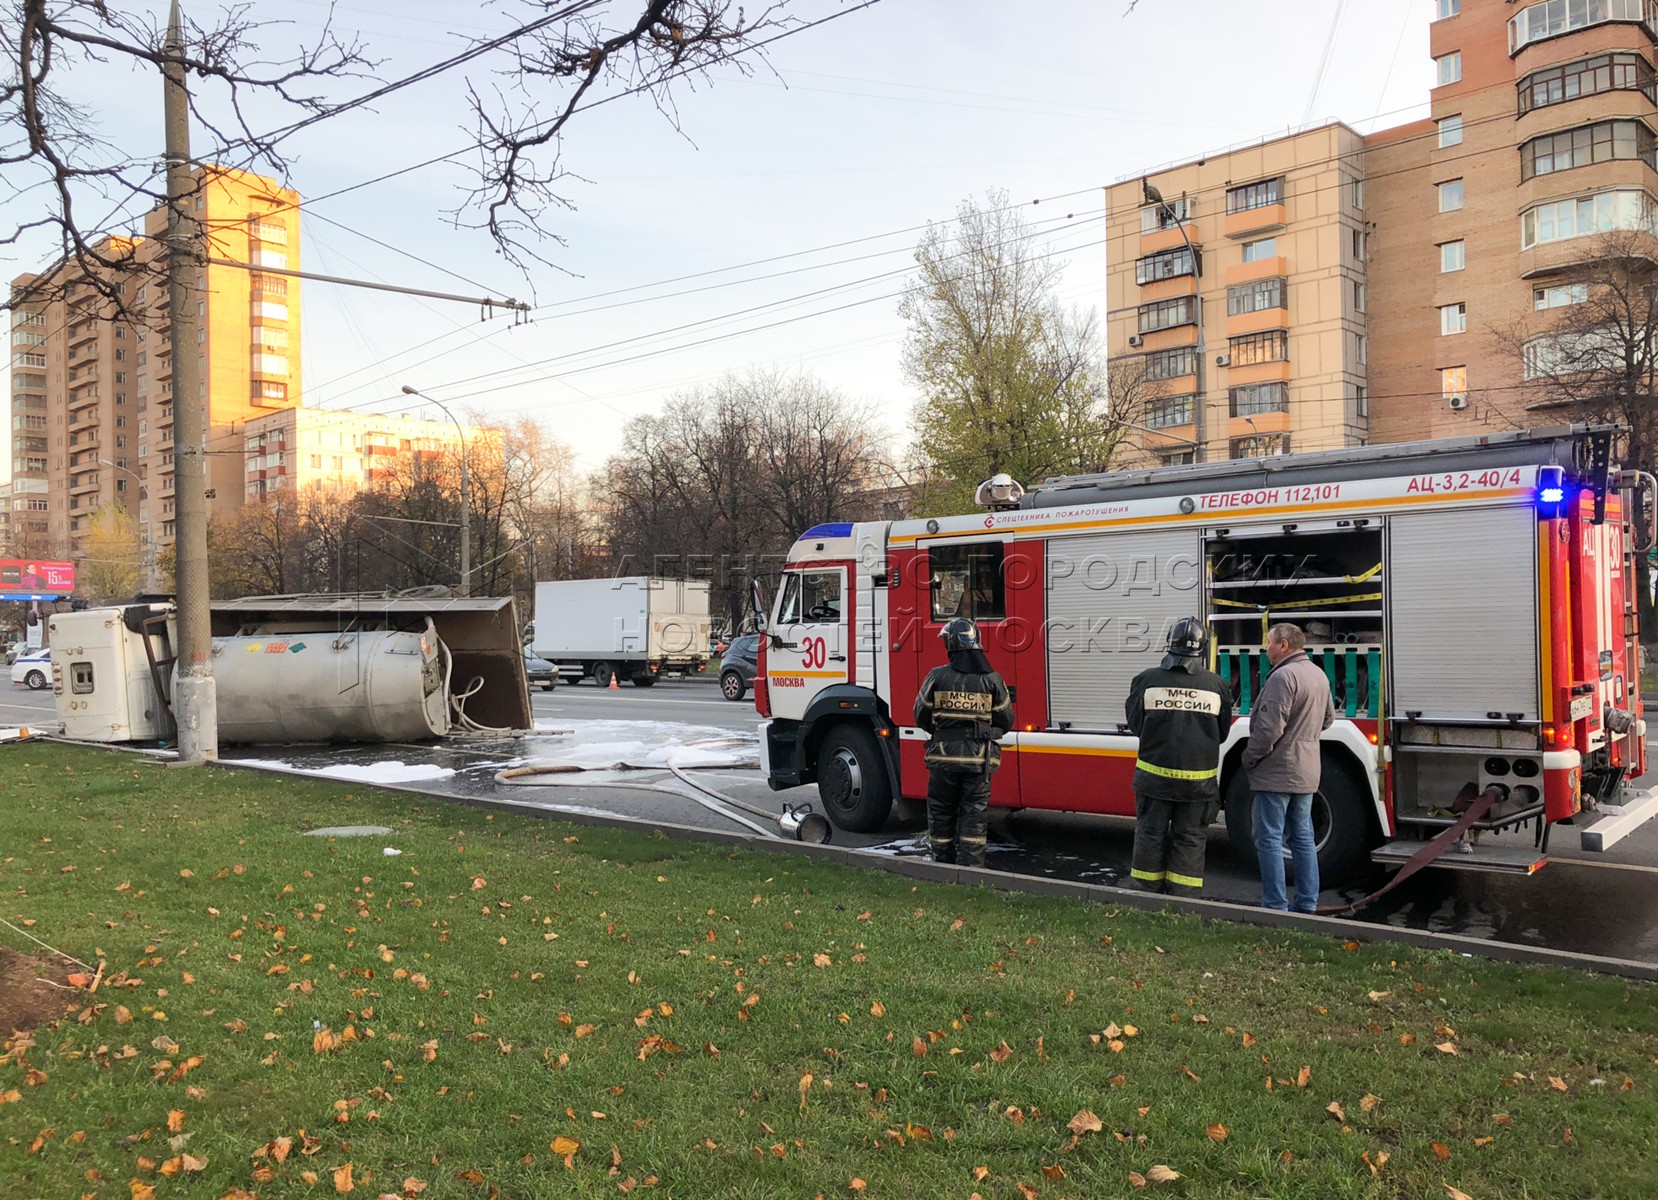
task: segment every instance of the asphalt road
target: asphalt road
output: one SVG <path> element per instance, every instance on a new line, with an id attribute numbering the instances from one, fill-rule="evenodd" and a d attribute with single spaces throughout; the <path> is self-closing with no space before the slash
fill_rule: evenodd
<path id="1" fill-rule="evenodd" d="M 1532 878 L 1429 869 L 1358 915 L 1377 923 L 1658 962 L 1658 821 L 1639 830 L 1606 854 L 1590 855 L 1578 850 L 1569 828 L 1556 829 L 1548 867 Z M 1030 874 L 1104 882 L 1127 875 L 1133 830 L 1129 819 L 1024 812 L 993 819 L 990 866 Z M 533 708 L 539 727 L 598 722 L 652 722 L 752 734 L 758 721 L 750 700 L 724 701 L 711 679 L 661 681 L 652 688 L 599 689 L 588 683 L 533 693 Z M 297 754 L 271 747 L 231 753 L 249 757 L 277 754 L 299 768 L 344 761 L 369 764 L 390 758 L 441 763 L 457 771 L 440 789 L 453 794 L 501 794 L 493 776 L 508 755 L 532 755 L 538 751 L 516 743 L 472 746 L 321 748 Z M 555 809 L 561 806 L 617 812 L 646 819 L 731 828 L 731 821 L 680 797 L 635 788 L 632 777 L 611 775 L 561 781 L 574 786 L 511 789 L 522 803 Z M 1211 829 L 1205 895 L 1250 904 L 1259 897 L 1259 878 L 1241 862 L 1218 825 Z M 816 800 L 813 787 L 772 794 L 755 770 L 715 769 L 696 773 L 720 793 L 774 814 L 787 803 Z M 52 719 L 53 695 L 16 687 L 0 703 L 0 724 Z M 897 814 L 876 835 L 835 834 L 836 844 L 903 850 L 921 830 Z M 1388 876 L 1381 870 L 1354 886 L 1325 892 L 1324 903 L 1350 900 L 1374 890 Z M 1658 786 L 1658 771 L 1641 782 Z M 625 726 L 610 736 L 630 736 Z"/>

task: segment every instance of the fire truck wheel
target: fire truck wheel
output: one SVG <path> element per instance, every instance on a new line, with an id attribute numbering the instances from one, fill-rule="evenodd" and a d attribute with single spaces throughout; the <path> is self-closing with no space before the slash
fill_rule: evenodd
<path id="1" fill-rule="evenodd" d="M 1374 842 L 1373 826 L 1365 796 L 1353 776 L 1353 772 L 1340 755 L 1325 747 L 1321 756 L 1321 787 L 1314 800 L 1313 815 L 1315 842 L 1319 859 L 1321 887 L 1337 886 L 1357 876 L 1367 863 L 1369 851 Z M 1227 786 L 1225 801 L 1225 819 L 1230 843 L 1250 868 L 1258 868 L 1252 828 L 1253 798 L 1244 770 L 1238 769 Z"/>
<path id="2" fill-rule="evenodd" d="M 835 826 L 852 832 L 874 832 L 887 822 L 892 806 L 892 794 L 878 742 L 867 729 L 852 724 L 840 724 L 825 735 L 818 753 L 818 778 L 820 795 L 826 812 Z"/>

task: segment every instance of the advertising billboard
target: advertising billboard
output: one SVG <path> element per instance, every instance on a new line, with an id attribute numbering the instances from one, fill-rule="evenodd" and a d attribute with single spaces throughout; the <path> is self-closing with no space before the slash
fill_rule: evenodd
<path id="1" fill-rule="evenodd" d="M 55 562 L 32 560 L 0 560 L 0 600 L 47 601 L 70 596 L 75 588 L 75 564 L 68 562 Z"/>

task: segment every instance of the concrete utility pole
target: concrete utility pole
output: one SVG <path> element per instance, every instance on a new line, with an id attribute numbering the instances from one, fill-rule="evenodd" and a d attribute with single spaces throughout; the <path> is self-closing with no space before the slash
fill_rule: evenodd
<path id="1" fill-rule="evenodd" d="M 423 393 L 410 385 L 402 385 L 401 391 L 436 405 L 455 424 L 460 447 L 461 470 L 460 475 L 461 498 L 460 515 L 461 563 L 460 593 L 464 598 L 471 595 L 470 498 L 468 461 L 463 427 L 445 403 Z"/>
<path id="2" fill-rule="evenodd" d="M 166 236 L 172 374 L 177 636 L 174 695 L 178 760 L 195 766 L 217 757 L 216 688 L 212 673 L 206 511 L 205 401 L 198 361 L 197 305 L 198 225 L 193 212 L 195 185 L 191 171 L 188 92 L 186 88 L 179 4 L 172 0 L 165 50 L 164 79 L 165 150 L 168 209 Z"/>

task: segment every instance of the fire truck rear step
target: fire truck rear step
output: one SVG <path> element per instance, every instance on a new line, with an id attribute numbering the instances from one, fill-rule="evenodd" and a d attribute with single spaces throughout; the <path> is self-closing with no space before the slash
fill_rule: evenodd
<path id="1" fill-rule="evenodd" d="M 1658 814 L 1658 792 L 1644 790 L 1625 793 L 1618 813 L 1605 815 L 1581 831 L 1580 840 L 1581 849 L 1587 852 L 1604 852 Z"/>
<path id="2" fill-rule="evenodd" d="M 1436 867 L 1531 876 L 1548 862 L 1547 854 L 1529 846 L 1477 846 L 1468 853 L 1449 850 L 1429 865 Z M 1378 864 L 1401 866 L 1425 844 L 1413 841 L 1394 841 L 1372 850 L 1371 859 Z"/>

